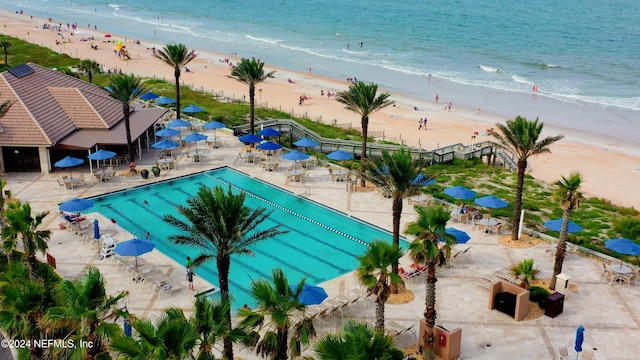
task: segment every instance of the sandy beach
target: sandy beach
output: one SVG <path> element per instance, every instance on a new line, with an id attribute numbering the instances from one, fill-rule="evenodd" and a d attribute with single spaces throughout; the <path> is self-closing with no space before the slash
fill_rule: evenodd
<path id="1" fill-rule="evenodd" d="M 579 171 L 584 177 L 583 191 L 589 195 L 605 198 L 619 205 L 640 208 L 640 193 L 634 189 L 640 178 L 640 145 L 597 136 L 574 129 L 546 126 L 543 136 L 563 134 L 566 138 L 552 146 L 552 153 L 531 159 L 531 175 L 546 182 L 553 182 L 573 171 Z M 62 33 L 42 29 L 42 25 L 49 20 L 0 10 L 0 22 L 7 35 L 17 37 L 81 59 L 94 59 L 106 69 L 116 69 L 146 77 L 158 77 L 173 81 L 173 69 L 152 56 L 152 47 L 162 48 L 165 44 L 127 38 L 125 32 L 105 38 L 104 33 L 78 26 L 82 33 L 71 35 L 72 30 L 63 29 Z M 496 123 L 507 120 L 491 113 L 491 109 L 466 109 L 453 104 L 451 112 L 443 110 L 443 103 L 450 100 L 441 96 L 438 102 L 421 100 L 399 93 L 391 93 L 398 106 L 387 108 L 373 115 L 370 120 L 370 132 L 384 134 L 385 139 L 430 149 L 457 143 L 469 144 L 474 131 L 483 134 Z M 269 66 L 269 59 L 262 59 L 270 70 L 276 70 L 275 78 L 259 85 L 260 92 L 256 97 L 261 106 L 266 106 L 328 122 L 347 124 L 359 129 L 359 116 L 347 111 L 333 98 L 328 98 L 325 93 L 346 90 L 349 83 L 316 75 L 310 72 L 304 73 Z M 241 99 L 249 91 L 245 85 L 229 77 L 230 66 L 220 60 L 227 58 L 232 64 L 239 60 L 233 55 L 194 50 L 199 55 L 189 66 L 191 73 L 182 72 L 183 84 L 196 88 L 219 93 Z M 132 59 L 124 62 L 113 53 L 113 41 L 124 41 Z M 418 130 L 418 119 L 428 117 L 427 130 Z M 304 94 L 309 98 L 301 107 L 298 103 L 299 97 Z M 438 89 L 438 79 L 433 79 L 427 86 Z M 484 141 L 490 137 L 478 136 L 477 141 Z M 545 101 L 532 99 L 544 107 Z M 91 44 L 99 46 L 97 50 L 91 49 Z M 91 37 L 95 40 L 80 41 Z"/>

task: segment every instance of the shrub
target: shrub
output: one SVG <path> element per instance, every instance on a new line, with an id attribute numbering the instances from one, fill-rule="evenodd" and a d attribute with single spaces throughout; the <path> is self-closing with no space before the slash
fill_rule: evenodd
<path id="1" fill-rule="evenodd" d="M 616 232 L 621 234 L 621 236 L 634 240 L 640 239 L 640 219 L 636 218 L 631 218 L 627 217 L 621 219 L 614 224 L 613 228 Z"/>
<path id="2" fill-rule="evenodd" d="M 530 297 L 529 300 L 538 303 L 539 307 L 544 309 L 546 305 L 546 302 L 547 298 L 550 294 L 550 292 L 546 289 L 541 287 L 535 286 L 531 286 L 529 289 L 530 293 Z"/>

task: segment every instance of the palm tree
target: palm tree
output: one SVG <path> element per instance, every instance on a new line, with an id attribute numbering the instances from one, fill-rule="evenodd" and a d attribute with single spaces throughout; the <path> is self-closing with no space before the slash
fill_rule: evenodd
<path id="1" fill-rule="evenodd" d="M 564 137 L 563 135 L 548 137 L 538 141 L 543 129 L 544 123 L 538 123 L 538 118 L 534 121 L 529 121 L 522 117 L 518 116 L 513 120 L 509 120 L 504 124 L 495 124 L 499 131 L 492 133 L 495 138 L 507 149 L 514 153 L 517 158 L 517 183 L 512 226 L 512 240 L 518 240 L 521 215 L 523 188 L 524 190 L 524 179 L 529 157 L 545 153 L 551 152 L 549 146 Z"/>
<path id="2" fill-rule="evenodd" d="M 4 53 L 4 64 L 8 66 L 8 47 L 9 49 L 12 45 L 12 43 L 7 40 L 0 40 L 0 48 L 2 48 Z"/>
<path id="3" fill-rule="evenodd" d="M 5 227 L 2 231 L 3 243 L 5 252 L 10 251 L 15 248 L 15 244 L 10 245 L 11 242 L 15 242 L 20 238 L 23 243 L 25 256 L 30 270 L 31 279 L 34 280 L 38 277 L 38 261 L 35 254 L 39 251 L 44 254 L 48 248 L 47 243 L 51 236 L 51 230 L 38 230 L 44 218 L 48 215 L 48 211 L 37 214 L 33 218 L 30 203 L 11 202 L 3 213 L 7 222 Z"/>
<path id="4" fill-rule="evenodd" d="M 314 350 L 321 360 L 376 360 L 389 359 L 389 354 L 393 351 L 400 351 L 394 347 L 394 338 L 381 332 L 377 331 L 371 326 L 365 323 L 359 323 L 349 319 L 343 324 L 343 328 L 341 332 L 336 334 L 327 334 L 314 345 Z"/>
<path id="5" fill-rule="evenodd" d="M 516 280 L 521 280 L 521 285 L 525 288 L 529 288 L 531 280 L 535 280 L 540 271 L 534 268 L 534 259 L 525 259 L 517 265 L 514 265 L 511 270 Z"/>
<path id="6" fill-rule="evenodd" d="M 398 151 L 391 153 L 385 150 L 380 157 L 375 157 L 368 161 L 363 161 L 363 167 L 366 178 L 380 188 L 386 193 L 391 194 L 392 198 L 393 245 L 397 249 L 399 248 L 400 230 L 400 224 L 403 207 L 403 199 L 421 193 L 422 185 L 433 178 L 426 176 L 422 176 L 419 181 L 415 181 L 423 169 L 425 162 L 422 156 L 414 160 L 411 155 L 405 148 L 401 147 Z M 398 274 L 398 264 L 397 262 L 392 265 L 393 273 Z M 397 286 L 393 286 L 393 293 L 399 292 Z"/>
<path id="7" fill-rule="evenodd" d="M 359 82 L 350 86 L 348 91 L 338 92 L 336 98 L 340 103 L 345 104 L 346 109 L 357 113 L 361 116 L 362 138 L 362 149 L 361 160 L 364 161 L 367 157 L 367 153 L 366 149 L 368 133 L 369 116 L 378 111 L 396 102 L 389 100 L 390 93 L 382 93 L 377 95 L 378 85 L 373 83 L 367 84 L 363 82 Z M 361 179 L 361 186 L 364 187 L 365 183 L 364 170 Z"/>
<path id="8" fill-rule="evenodd" d="M 192 50 L 190 50 L 183 44 L 167 44 L 164 48 L 157 51 L 155 56 L 174 68 L 174 72 L 176 92 L 176 107 L 177 119 L 180 119 L 181 110 L 180 103 L 180 81 L 181 69 L 191 62 L 195 57 Z"/>
<path id="9" fill-rule="evenodd" d="M 562 180 L 558 180 L 554 184 L 556 187 L 554 194 L 554 198 L 560 202 L 564 210 L 562 219 L 563 219 L 560 235 L 560 239 L 557 247 L 553 273 L 549 287 L 551 290 L 555 290 L 556 276 L 562 272 L 563 261 L 566 253 L 567 239 L 569 219 L 573 210 L 579 208 L 581 202 L 584 198 L 582 193 L 579 190 L 583 179 L 579 173 L 574 172 L 567 178 L 562 175 Z"/>
<path id="10" fill-rule="evenodd" d="M 253 311 L 246 309 L 241 309 L 239 316 L 242 320 L 241 327 L 257 329 L 261 330 L 267 328 L 255 345 L 256 353 L 274 360 L 287 360 L 289 349 L 292 358 L 300 355 L 301 350 L 300 345 L 308 343 L 310 338 L 315 337 L 315 329 L 312 320 L 304 317 L 304 312 L 306 305 L 297 301 L 305 283 L 305 278 L 300 280 L 292 291 L 287 278 L 281 268 L 274 268 L 272 283 L 264 279 L 252 280 L 250 293 L 257 303 L 257 310 Z M 292 327 L 294 334 L 289 344 L 289 331 Z M 258 332 L 254 332 L 254 336 L 259 336 Z"/>
<path id="11" fill-rule="evenodd" d="M 249 85 L 250 113 L 250 133 L 254 134 L 255 128 L 255 88 L 256 84 L 263 82 L 268 78 L 273 77 L 275 71 L 272 71 L 265 73 L 264 68 L 264 63 L 254 57 L 250 59 L 244 58 L 232 68 L 231 76 L 239 81 Z"/>
<path id="12" fill-rule="evenodd" d="M 169 236 L 169 240 L 177 244 L 185 244 L 201 249 L 201 253 L 194 261 L 195 266 L 214 260 L 217 266 L 221 296 L 224 301 L 229 301 L 229 275 L 231 256 L 236 255 L 252 255 L 250 247 L 260 241 L 274 237 L 284 233 L 278 225 L 262 230 L 256 228 L 272 214 L 263 208 L 252 209 L 244 205 L 246 193 L 234 194 L 230 186 L 226 192 L 220 185 L 212 189 L 202 186 L 199 190 L 197 196 L 189 198 L 186 206 L 178 205 L 177 210 L 187 221 L 180 219 L 172 215 L 165 215 L 164 221 L 182 230 L 180 234 Z M 224 337 L 224 356 L 229 359 L 233 359 L 232 339 Z M 226 313 L 227 328 L 231 332 L 231 312 L 229 308 Z"/>
<path id="13" fill-rule="evenodd" d="M 130 126 L 130 118 L 131 108 L 130 104 L 137 99 L 143 94 L 150 90 L 140 79 L 131 74 L 132 75 L 114 75 L 108 78 L 107 82 L 109 87 L 111 88 L 110 97 L 114 98 L 122 103 L 122 108 L 125 125 L 127 144 L 127 162 L 133 161 L 134 157 Z"/>
<path id="14" fill-rule="evenodd" d="M 451 237 L 445 234 L 446 225 L 450 217 L 450 211 L 446 210 L 442 205 L 430 207 L 416 206 L 415 208 L 418 215 L 417 220 L 408 224 L 405 233 L 416 237 L 409 247 L 409 254 L 414 263 L 421 265 L 426 265 L 427 269 L 425 292 L 425 304 L 424 319 L 426 323 L 425 332 L 422 336 L 425 342 L 428 353 L 433 349 L 433 329 L 437 320 L 436 303 L 436 264 L 443 265 L 446 261 L 445 248 L 451 245 L 452 241 Z M 440 239 L 446 240 L 442 243 Z"/>
<path id="15" fill-rule="evenodd" d="M 229 338 L 234 342 L 244 340 L 248 337 L 244 330 L 237 328 L 232 329 L 229 333 L 229 326 L 226 316 L 227 312 L 230 308 L 230 302 L 227 300 L 213 301 L 209 298 L 205 297 L 197 297 L 195 304 L 195 311 L 190 321 L 199 335 L 199 339 L 197 343 L 197 351 L 196 360 L 204 360 L 215 359 L 214 351 L 215 345 L 219 339 Z"/>
<path id="16" fill-rule="evenodd" d="M 131 318 L 130 322 L 132 327 L 137 332 L 134 338 L 120 335 L 111 340 L 110 348 L 119 353 L 124 359 L 141 360 L 172 360 L 193 359 L 192 353 L 197 344 L 198 334 L 192 323 L 186 319 L 181 309 L 177 308 L 169 308 L 153 322 L 151 320 Z"/>
<path id="17" fill-rule="evenodd" d="M 100 65 L 95 61 L 88 59 L 86 59 L 81 61 L 78 65 L 78 70 L 84 72 L 88 77 L 89 82 L 92 83 L 93 74 L 100 72 Z"/>
<path id="18" fill-rule="evenodd" d="M 77 347 L 65 349 L 56 349 L 62 352 L 55 355 L 61 358 L 101 359 L 108 356 L 108 344 L 110 339 L 122 334 L 122 328 L 113 321 L 120 313 L 117 307 L 120 301 L 129 295 L 127 291 L 121 291 L 115 296 L 108 296 L 106 290 L 106 282 L 99 270 L 94 267 L 88 267 L 80 280 L 64 280 L 57 285 L 54 294 L 59 306 L 49 309 L 45 317 L 44 326 L 49 332 L 70 331 L 62 337 L 73 340 L 77 344 L 82 342 L 92 344 L 92 347 Z"/>
<path id="19" fill-rule="evenodd" d="M 384 332 L 385 313 L 385 304 L 391 294 L 391 288 L 393 284 L 401 284 L 402 280 L 399 276 L 391 271 L 390 267 L 397 262 L 402 255 L 401 250 L 394 247 L 393 245 L 381 240 L 374 240 L 364 254 L 358 258 L 360 264 L 357 270 L 357 279 L 367 290 L 369 295 L 374 295 L 376 304 L 375 319 L 375 327 L 377 331 Z"/>

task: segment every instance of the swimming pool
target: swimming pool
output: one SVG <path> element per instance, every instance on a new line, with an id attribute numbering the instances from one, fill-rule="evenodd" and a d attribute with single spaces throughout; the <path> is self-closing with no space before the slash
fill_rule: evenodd
<path id="1" fill-rule="evenodd" d="M 234 192 L 246 191 L 245 205 L 251 208 L 263 207 L 273 212 L 269 218 L 261 224 L 259 228 L 267 228 L 278 224 L 289 233 L 260 242 L 250 248 L 256 256 L 232 256 L 230 272 L 230 291 L 234 298 L 235 306 L 246 303 L 252 304 L 249 292 L 251 280 L 261 278 L 271 279 L 272 268 L 281 267 L 292 283 L 305 276 L 308 283 L 320 283 L 354 270 L 358 264 L 357 257 L 365 251 L 367 243 L 375 239 L 392 241 L 391 233 L 340 213 L 307 199 L 299 197 L 269 184 L 249 177 L 231 168 L 224 168 L 190 176 L 135 188 L 93 198 L 96 202 L 91 211 L 97 211 L 108 218 L 116 220 L 118 225 L 130 232 L 142 237 L 148 232 L 159 250 L 182 265 L 188 255 L 193 258 L 199 254 L 200 250 L 184 245 L 177 245 L 167 241 L 167 236 L 179 231 L 162 220 L 167 213 L 181 217 L 175 207 L 179 204 L 185 204 L 187 199 L 197 194 L 199 187 L 203 185 L 211 187 L 218 185 L 225 187 L 232 185 Z M 218 276 L 215 260 L 196 269 L 196 275 L 218 286 Z"/>

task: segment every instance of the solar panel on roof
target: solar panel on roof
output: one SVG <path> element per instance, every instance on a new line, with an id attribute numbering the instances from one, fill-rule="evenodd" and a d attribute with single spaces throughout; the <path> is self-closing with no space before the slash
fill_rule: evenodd
<path id="1" fill-rule="evenodd" d="M 8 72 L 18 78 L 20 78 L 35 72 L 35 70 L 29 66 L 25 64 L 24 64 L 12 68 L 8 70 Z"/>

